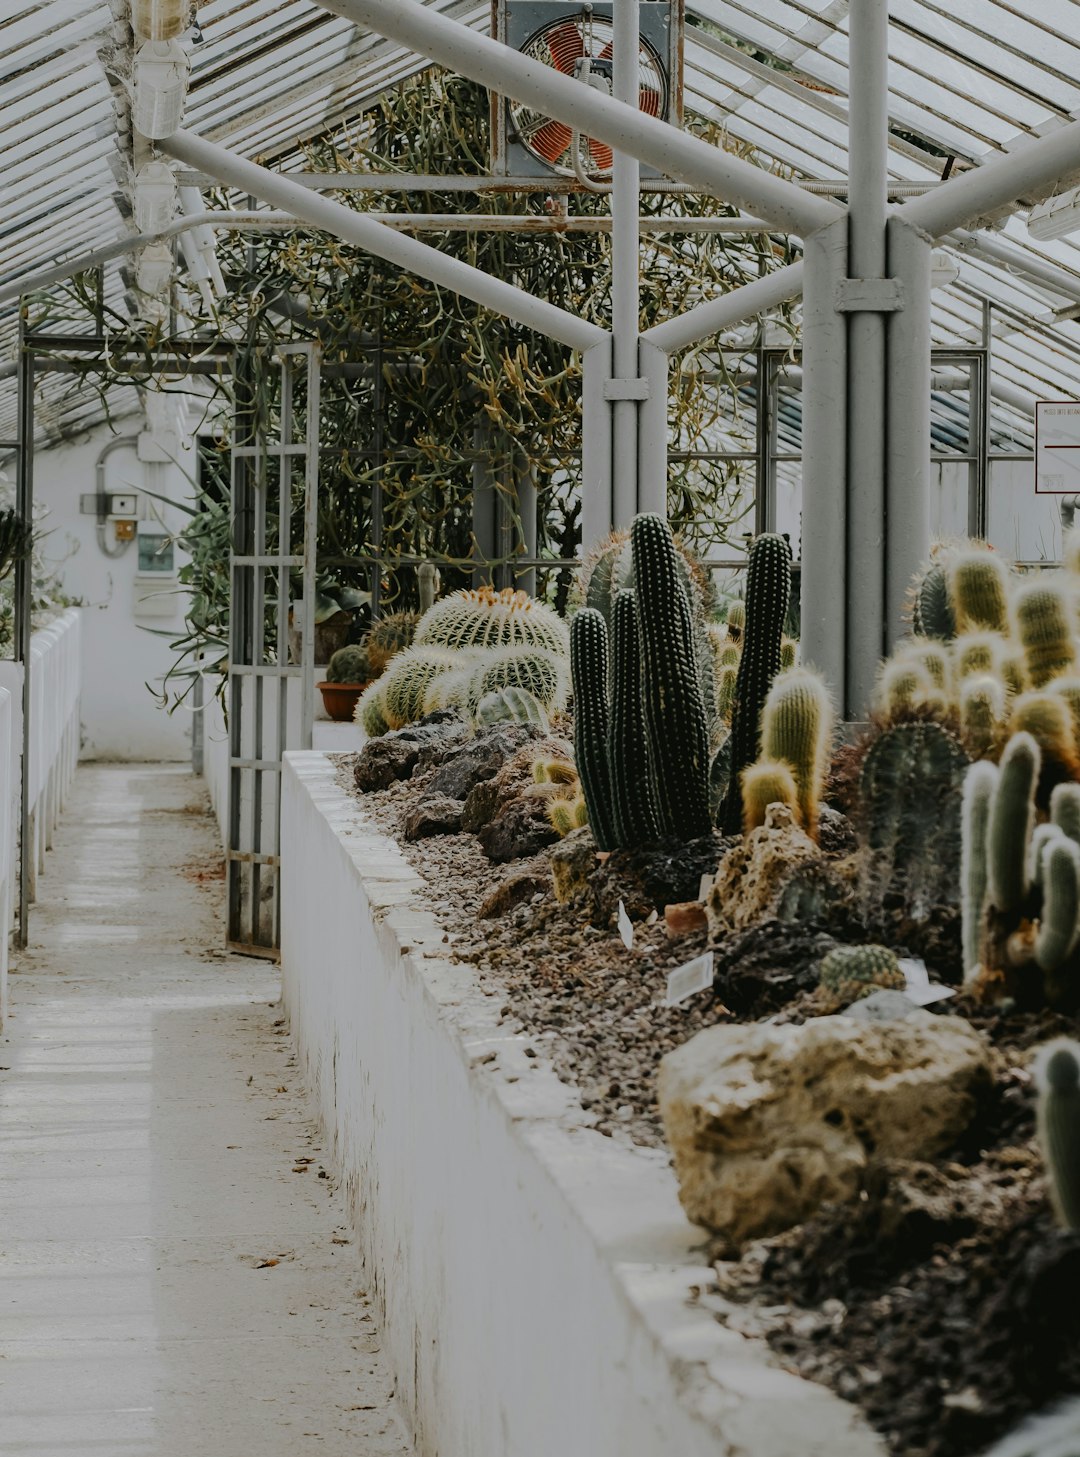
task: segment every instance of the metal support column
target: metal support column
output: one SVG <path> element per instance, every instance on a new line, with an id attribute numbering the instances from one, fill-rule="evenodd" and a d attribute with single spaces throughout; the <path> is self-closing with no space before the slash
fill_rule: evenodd
<path id="1" fill-rule="evenodd" d="M 582 554 L 599 544 L 610 532 L 613 518 L 612 491 L 612 407 L 606 391 L 612 377 L 612 348 L 610 336 L 587 350 L 582 357 Z"/>
<path id="2" fill-rule="evenodd" d="M 637 506 L 639 511 L 667 515 L 668 437 L 668 401 L 670 362 L 667 352 L 642 337 L 638 345 L 638 373 L 647 385 L 647 395 L 641 402 L 638 413 L 638 485 Z"/>
<path id="3" fill-rule="evenodd" d="M 613 151 L 612 222 L 612 307 L 613 373 L 617 382 L 638 377 L 639 293 L 639 242 L 638 221 L 640 170 L 637 158 L 622 149 Z M 612 487 L 613 525 L 627 528 L 638 507 L 638 400 L 619 395 L 612 402 Z M 638 106 L 639 24 L 638 0 L 615 0 L 613 11 L 613 96 L 623 102 Z"/>
<path id="4" fill-rule="evenodd" d="M 31 709 L 32 561 L 20 558 L 15 569 L 14 657 L 22 666 L 22 737 L 20 770 L 19 879 L 17 945 L 21 948 L 28 946 L 28 919 L 33 877 L 36 873 L 31 831 L 29 795 L 30 781 Z M 20 321 L 18 365 L 18 435 L 16 509 L 23 522 L 33 522 L 34 489 L 33 482 L 35 417 L 34 396 L 35 372 L 34 352 L 26 337 L 25 325 Z"/>

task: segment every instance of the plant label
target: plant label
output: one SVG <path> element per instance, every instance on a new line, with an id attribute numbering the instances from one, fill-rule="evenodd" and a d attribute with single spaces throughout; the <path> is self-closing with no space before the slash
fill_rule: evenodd
<path id="1" fill-rule="evenodd" d="M 699 893 L 697 899 L 702 902 L 706 901 L 714 883 L 715 875 L 709 872 L 706 872 L 701 875 L 699 885 Z"/>
<path id="2" fill-rule="evenodd" d="M 955 989 L 930 982 L 928 971 L 922 959 L 912 958 L 901 958 L 898 963 L 905 976 L 906 982 L 905 994 L 909 1000 L 919 1006 L 926 1006 L 955 995 Z"/>
<path id="3" fill-rule="evenodd" d="M 617 925 L 620 935 L 626 949 L 632 949 L 634 941 L 634 930 L 633 925 L 625 909 L 624 903 L 621 899 L 618 904 Z"/>
<path id="4" fill-rule="evenodd" d="M 665 1006 L 676 1005 L 701 991 L 712 987 L 714 977 L 713 952 L 704 953 L 670 972 L 667 979 Z"/>

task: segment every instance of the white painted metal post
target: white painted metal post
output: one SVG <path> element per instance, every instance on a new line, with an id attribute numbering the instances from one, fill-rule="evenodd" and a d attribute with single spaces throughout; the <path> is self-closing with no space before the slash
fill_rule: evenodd
<path id="1" fill-rule="evenodd" d="M 847 274 L 848 220 L 844 217 L 804 240 L 803 366 L 803 451 L 801 549 L 801 639 L 803 660 L 822 671 L 838 703 L 846 711 L 845 663 L 847 490 L 846 477 L 847 393 L 847 331 L 844 316 L 836 309 L 839 284 Z"/>
<path id="2" fill-rule="evenodd" d="M 612 521 L 612 408 L 605 389 L 612 379 L 612 346 L 610 336 L 605 336 L 603 340 L 582 353 L 582 552 L 588 552 L 610 533 Z"/>
<path id="3" fill-rule="evenodd" d="M 640 169 L 637 158 L 624 150 L 613 151 L 612 226 L 612 308 L 613 374 L 617 381 L 638 377 L 639 292 L 639 244 L 638 221 Z M 626 529 L 638 508 L 638 401 L 632 398 L 615 398 L 612 407 L 612 486 L 613 526 Z M 622 102 L 638 107 L 639 0 L 615 0 L 613 11 L 614 31 L 613 54 L 613 95 Z"/>
<path id="4" fill-rule="evenodd" d="M 647 382 L 648 394 L 641 403 L 638 414 L 638 511 L 667 515 L 668 432 L 668 397 L 670 362 L 666 352 L 642 337 L 638 346 L 638 374 Z"/>
<path id="5" fill-rule="evenodd" d="M 889 319 L 887 356 L 888 362 L 886 505 L 888 527 L 885 576 L 888 647 L 905 633 L 905 604 L 911 579 L 927 556 L 930 542 L 931 370 L 931 291 L 932 245 L 930 237 L 898 215 L 892 215 L 887 224 L 888 267 L 903 289 L 904 309 Z"/>
<path id="6" fill-rule="evenodd" d="M 872 307 L 852 311 L 848 326 L 849 397 L 847 423 L 847 635 L 846 716 L 862 718 L 871 695 L 885 636 L 885 453 L 886 315 Z M 850 85 L 849 140 L 850 176 L 849 203 L 849 276 L 863 281 L 885 277 L 888 137 L 888 0 L 852 0 L 849 11 L 849 63 Z"/>

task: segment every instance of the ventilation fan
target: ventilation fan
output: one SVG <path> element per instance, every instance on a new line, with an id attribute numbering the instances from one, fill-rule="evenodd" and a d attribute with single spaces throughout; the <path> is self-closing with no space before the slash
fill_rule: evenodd
<path id="1" fill-rule="evenodd" d="M 611 3 L 568 5 L 565 0 L 501 0 L 496 15 L 497 31 L 506 42 L 534 61 L 611 93 L 612 85 L 614 32 Z M 568 125 L 533 108 L 510 100 L 496 107 L 494 171 L 514 175 L 575 174 L 574 145 L 580 170 L 593 179 L 603 179 L 612 173 L 612 150 L 605 142 L 575 134 Z M 681 48 L 681 7 L 676 0 L 643 0 L 640 5 L 639 104 L 644 112 L 667 120 L 680 121 L 674 102 Z"/>

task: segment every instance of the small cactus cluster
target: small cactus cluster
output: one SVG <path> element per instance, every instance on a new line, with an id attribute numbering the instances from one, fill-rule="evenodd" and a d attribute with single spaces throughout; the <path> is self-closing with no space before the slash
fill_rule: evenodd
<path id="1" fill-rule="evenodd" d="M 335 651 L 328 664 L 325 677 L 326 682 L 338 684 L 358 684 L 368 682 L 373 676 L 366 648 L 361 644 L 345 646 Z"/>
<path id="2" fill-rule="evenodd" d="M 906 978 L 893 951 L 883 945 L 837 946 L 823 958 L 818 969 L 819 982 L 824 991 L 838 1004 L 847 1005 L 881 989 L 905 990 Z"/>
<path id="3" fill-rule="evenodd" d="M 634 587 L 618 586 L 606 616 L 600 606 L 585 606 L 574 616 L 571 632 L 571 666 L 575 706 L 575 759 L 594 837 L 600 850 L 648 844 L 667 837 L 698 838 L 712 828 L 709 797 L 709 718 L 705 703 L 711 706 L 712 682 L 702 674 L 693 607 L 687 589 L 688 568 L 663 517 L 646 513 L 634 519 L 630 535 L 630 571 Z M 602 555 L 592 574 L 604 567 L 609 592 L 619 571 L 615 555 L 609 572 Z"/>
<path id="4" fill-rule="evenodd" d="M 1030 732 L 1018 732 L 1009 739 L 998 766 L 986 760 L 972 765 L 965 779 L 962 814 L 962 928 L 966 977 L 991 994 L 1006 993 L 1029 1005 L 1041 1001 L 1073 1007 L 1080 999 L 1080 783 L 1059 782 L 1050 795 L 1048 819 L 1040 823 L 1036 797 L 1043 757 L 1039 742 Z"/>
<path id="5" fill-rule="evenodd" d="M 779 801 L 791 807 L 796 820 L 812 837 L 816 837 L 823 789 L 831 757 L 833 711 L 830 696 L 822 678 L 808 668 L 793 668 L 780 672 L 773 680 L 763 706 L 760 733 L 760 758 L 742 772 L 743 828 L 746 833 L 763 823 L 768 804 Z"/>
<path id="6" fill-rule="evenodd" d="M 588 811 L 575 766 L 572 762 L 561 758 L 538 759 L 532 765 L 534 782 L 539 785 L 550 787 L 553 792 L 546 809 L 548 819 L 560 838 L 564 838 L 574 830 L 588 824 Z"/>
<path id="7" fill-rule="evenodd" d="M 405 726 L 438 709 L 454 709 L 477 728 L 502 721 L 528 723 L 546 730 L 549 715 L 565 708 L 569 690 L 568 633 L 557 613 L 521 592 L 487 588 L 458 592 L 435 603 L 417 622 L 412 645 L 396 653 L 377 682 L 370 685 L 357 704 L 355 718 L 369 736 Z"/>

